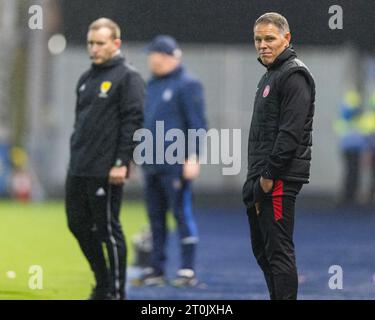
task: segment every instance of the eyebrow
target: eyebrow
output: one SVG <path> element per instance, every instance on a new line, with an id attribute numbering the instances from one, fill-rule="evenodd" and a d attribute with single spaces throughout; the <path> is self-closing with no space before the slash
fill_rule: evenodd
<path id="1" fill-rule="evenodd" d="M 90 40 L 86 42 L 89 44 L 95 44 L 93 43 L 99 44 L 103 44 L 106 42 L 104 41 L 96 41 Z"/>
<path id="2" fill-rule="evenodd" d="M 256 35 L 258 36 L 254 36 L 255 41 L 256 40 L 263 39 L 261 38 L 266 39 L 273 39 L 277 38 L 273 35 L 266 35 L 262 37 L 263 36 Z"/>

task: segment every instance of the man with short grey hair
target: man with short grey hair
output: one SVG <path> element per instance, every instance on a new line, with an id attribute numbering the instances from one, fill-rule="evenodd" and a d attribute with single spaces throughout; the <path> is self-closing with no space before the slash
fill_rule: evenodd
<path id="1" fill-rule="evenodd" d="M 266 13 L 259 17 L 254 24 L 254 29 L 257 25 L 262 24 L 272 24 L 279 29 L 280 33 L 284 35 L 289 32 L 290 32 L 289 24 L 286 18 L 278 13 L 270 12 L 271 13 Z"/>
<path id="2" fill-rule="evenodd" d="M 266 13 L 257 19 L 254 26 L 254 43 L 259 56 L 258 60 L 267 70 L 259 82 L 256 94 L 248 142 L 248 174 L 243 189 L 243 199 L 246 206 L 249 220 L 253 253 L 264 274 L 271 299 L 297 299 L 298 280 L 293 239 L 295 200 L 304 183 L 309 183 L 312 139 L 312 125 L 314 112 L 315 90 L 314 80 L 309 70 L 297 57 L 295 52 L 290 45 L 291 35 L 287 19 L 278 13 Z"/>

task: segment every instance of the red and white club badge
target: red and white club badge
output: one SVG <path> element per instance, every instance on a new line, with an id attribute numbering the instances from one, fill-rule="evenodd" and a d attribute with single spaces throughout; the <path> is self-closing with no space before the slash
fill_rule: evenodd
<path id="1" fill-rule="evenodd" d="M 267 85 L 264 90 L 263 93 L 263 98 L 266 98 L 268 95 L 270 91 L 270 87 L 271 86 Z"/>

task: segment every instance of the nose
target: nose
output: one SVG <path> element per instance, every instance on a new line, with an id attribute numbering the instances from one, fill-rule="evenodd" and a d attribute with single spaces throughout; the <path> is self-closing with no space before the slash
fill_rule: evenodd
<path id="1" fill-rule="evenodd" d="M 98 45 L 97 44 L 93 44 L 90 46 L 90 50 L 92 53 L 96 53 L 98 50 Z"/>
<path id="2" fill-rule="evenodd" d="M 265 40 L 261 40 L 259 44 L 259 48 L 262 49 L 266 48 L 267 46 L 266 45 L 266 41 Z"/>

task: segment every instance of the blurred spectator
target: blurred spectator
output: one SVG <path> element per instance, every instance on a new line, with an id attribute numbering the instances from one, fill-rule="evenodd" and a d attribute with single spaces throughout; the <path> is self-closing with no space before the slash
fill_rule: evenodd
<path id="1" fill-rule="evenodd" d="M 88 29 L 87 40 L 88 53 L 92 63 L 91 68 L 81 76 L 76 86 L 76 114 L 73 133 L 70 142 L 70 159 L 66 183 L 66 194 L 65 203 L 69 229 L 75 237 L 94 274 L 96 283 L 89 298 L 91 300 L 126 300 L 126 266 L 127 249 L 120 219 L 120 214 L 124 183 L 129 171 L 129 164 L 132 160 L 134 146 L 133 133 L 142 126 L 143 114 L 144 83 L 138 72 L 125 61 L 125 57 L 121 53 L 121 31 L 117 23 L 107 18 L 100 18 L 91 23 Z"/>
<path id="2" fill-rule="evenodd" d="M 165 285 L 166 253 L 166 246 L 168 235 L 168 229 L 166 223 L 166 216 L 168 209 L 172 210 L 178 227 L 181 258 L 181 264 L 176 277 L 170 284 L 180 287 L 185 286 L 194 286 L 198 284 L 195 272 L 195 262 L 198 239 L 198 232 L 192 206 L 192 181 L 199 176 L 200 166 L 198 160 L 200 147 L 198 142 L 193 149 L 189 146 L 181 145 L 186 151 L 181 163 L 171 164 L 167 163 L 159 164 L 157 161 L 143 166 L 145 179 L 145 196 L 152 236 L 151 268 L 147 269 L 139 280 L 139 285 Z M 147 46 L 148 64 L 153 77 L 147 82 L 145 106 L 145 122 L 144 127 L 152 132 L 154 137 L 158 138 L 158 121 L 162 121 L 165 126 L 164 133 L 171 128 L 181 130 L 187 138 L 189 129 L 206 129 L 205 104 L 202 84 L 199 80 L 190 74 L 182 64 L 181 59 L 182 52 L 175 39 L 166 35 L 159 35 Z M 161 141 L 166 151 L 171 145 L 171 141 Z M 157 156 L 158 151 L 157 146 L 152 153 Z"/>
<path id="3" fill-rule="evenodd" d="M 31 200 L 31 177 L 28 168 L 28 157 L 26 151 L 19 147 L 13 147 L 11 150 L 11 157 L 13 168 L 12 178 L 11 185 L 11 194 L 13 199 L 20 201 L 26 202 Z"/>
<path id="4" fill-rule="evenodd" d="M 334 123 L 334 128 L 340 139 L 339 144 L 343 158 L 344 168 L 342 187 L 340 198 L 340 204 L 352 204 L 356 203 L 358 199 L 358 195 L 360 176 L 361 155 L 366 146 L 366 140 L 361 127 L 362 120 L 361 116 L 363 112 L 362 103 L 362 99 L 359 91 L 353 89 L 346 92 L 340 107 L 340 118 Z"/>
<path id="5" fill-rule="evenodd" d="M 5 142 L 0 141 L 0 196 L 6 196 L 8 193 L 8 184 L 11 167 L 10 165 L 9 152 L 9 148 L 8 144 L 4 143 Z"/>
<path id="6" fill-rule="evenodd" d="M 366 139 L 366 148 L 364 154 L 364 160 L 363 164 L 370 169 L 370 177 L 369 186 L 366 186 L 365 199 L 366 203 L 370 204 L 374 203 L 375 197 L 374 198 L 375 192 L 375 90 L 371 95 L 365 112 L 363 112 L 360 118 L 359 126 L 362 133 Z"/>

